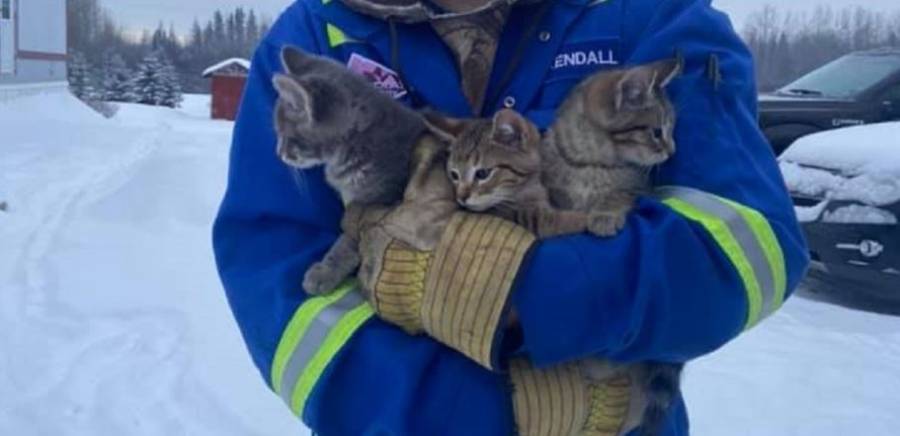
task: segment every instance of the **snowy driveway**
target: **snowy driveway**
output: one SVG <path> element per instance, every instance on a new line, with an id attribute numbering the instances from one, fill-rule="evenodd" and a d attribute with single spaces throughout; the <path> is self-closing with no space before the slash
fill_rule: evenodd
<path id="1" fill-rule="evenodd" d="M 0 212 L 0 397 L 0 435 L 166 435 L 301 435 L 306 433 L 262 383 L 243 348 L 216 276 L 210 246 L 210 225 L 224 186 L 231 123 L 207 121 L 203 99 L 190 98 L 181 112 L 127 105 L 113 121 L 100 118 L 64 96 L 43 96 L 0 105 L 0 200 L 9 202 L 9 212 Z M 690 405 L 693 435 L 894 436 L 900 425 L 900 318 L 869 314 L 795 297 L 772 319 L 711 356 L 690 365 L 686 377 L 686 394 Z"/>
<path id="2" fill-rule="evenodd" d="M 203 101 L 187 100 L 190 113 L 128 105 L 112 120 L 101 119 L 68 96 L 42 96 L 0 105 L 0 198 L 9 202 L 9 213 L 0 213 L 0 374 L 0 435 L 118 435 L 302 435 L 302 427 L 263 385 L 245 350 L 229 311 L 215 271 L 210 244 L 210 226 L 224 186 L 231 124 L 206 120 Z"/>

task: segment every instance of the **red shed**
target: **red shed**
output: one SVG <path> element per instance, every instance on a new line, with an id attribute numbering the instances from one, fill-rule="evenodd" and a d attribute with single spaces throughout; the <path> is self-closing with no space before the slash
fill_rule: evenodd
<path id="1" fill-rule="evenodd" d="M 231 58 L 210 67 L 203 72 L 203 77 L 212 78 L 211 89 L 212 98 L 211 109 L 211 118 L 216 119 L 235 120 L 251 63 L 247 59 Z"/>

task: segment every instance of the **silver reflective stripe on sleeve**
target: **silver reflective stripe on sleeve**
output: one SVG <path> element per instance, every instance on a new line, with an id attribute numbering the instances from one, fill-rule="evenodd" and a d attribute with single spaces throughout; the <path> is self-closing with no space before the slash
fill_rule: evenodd
<path id="1" fill-rule="evenodd" d="M 780 259 L 780 247 L 773 247 L 770 227 L 760 215 L 745 207 L 711 194 L 696 189 L 685 187 L 663 187 L 657 190 L 657 196 L 677 211 L 699 222 L 709 230 L 738 269 L 747 291 L 750 309 L 746 327 L 752 327 L 760 320 L 770 315 L 780 307 L 784 293 L 784 284 L 778 273 L 783 272 L 784 265 L 773 265 L 773 259 Z M 759 222 L 750 223 L 751 219 Z M 779 253 L 771 252 L 779 249 Z"/>
<path id="2" fill-rule="evenodd" d="M 302 415 L 306 402 L 314 387 L 328 365 L 355 332 L 363 323 L 374 315 L 374 311 L 365 299 L 356 291 L 353 283 L 344 285 L 329 295 L 311 297 L 302 303 L 287 325 L 276 350 L 271 372 L 273 390 L 287 403 L 295 414 Z"/>
<path id="3" fill-rule="evenodd" d="M 300 377 L 301 373 L 324 342 L 328 334 L 341 318 L 344 315 L 366 301 L 356 292 L 348 292 L 336 302 L 326 307 L 313 320 L 288 361 L 282 379 L 280 396 L 290 405 L 293 389 Z"/>

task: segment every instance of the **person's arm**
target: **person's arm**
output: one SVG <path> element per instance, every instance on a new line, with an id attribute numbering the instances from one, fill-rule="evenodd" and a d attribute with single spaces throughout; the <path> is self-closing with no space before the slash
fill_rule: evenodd
<path id="1" fill-rule="evenodd" d="M 669 92 L 678 113 L 675 156 L 655 174 L 655 185 L 669 187 L 658 192 L 658 197 L 642 199 L 621 234 L 608 240 L 585 235 L 549 240 L 538 245 L 517 280 L 512 302 L 524 337 L 521 348 L 537 365 L 547 365 L 587 356 L 601 356 L 620 361 L 684 361 L 715 350 L 777 309 L 802 278 L 808 263 L 807 249 L 773 153 L 757 126 L 755 82 L 751 56 L 724 14 L 712 9 L 708 0 L 672 0 L 653 2 L 632 8 L 655 11 L 651 17 L 630 16 L 625 28 L 644 27 L 634 31 L 637 43 L 630 50 L 630 65 L 681 55 L 685 61 L 685 74 L 671 85 Z"/>
<path id="2" fill-rule="evenodd" d="M 284 14 L 255 55 L 235 129 L 228 186 L 214 229 L 215 256 L 230 304 L 251 355 L 266 381 L 318 435 L 385 434 L 404 435 L 427 434 L 462 434 L 491 435 L 511 433 L 513 420 L 506 379 L 485 369 L 425 336 L 412 337 L 372 316 L 372 310 L 355 291 L 346 290 L 329 296 L 310 298 L 300 289 L 304 271 L 324 253 L 337 236 L 342 209 L 335 193 L 325 185 L 320 169 L 294 173 L 278 160 L 271 112 L 277 95 L 271 83 L 273 73 L 280 70 L 279 55 L 282 44 L 291 43 L 316 54 L 318 25 L 299 2 Z"/>

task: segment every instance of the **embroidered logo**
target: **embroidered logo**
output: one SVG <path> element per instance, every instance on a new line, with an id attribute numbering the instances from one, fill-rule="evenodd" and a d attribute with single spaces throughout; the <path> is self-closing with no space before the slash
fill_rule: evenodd
<path id="1" fill-rule="evenodd" d="M 368 80 L 376 87 L 387 93 L 396 99 L 401 98 L 407 94 L 407 89 L 400 79 L 399 74 L 391 69 L 366 57 L 353 53 L 350 58 L 347 65 L 350 70 L 364 77 Z"/>

